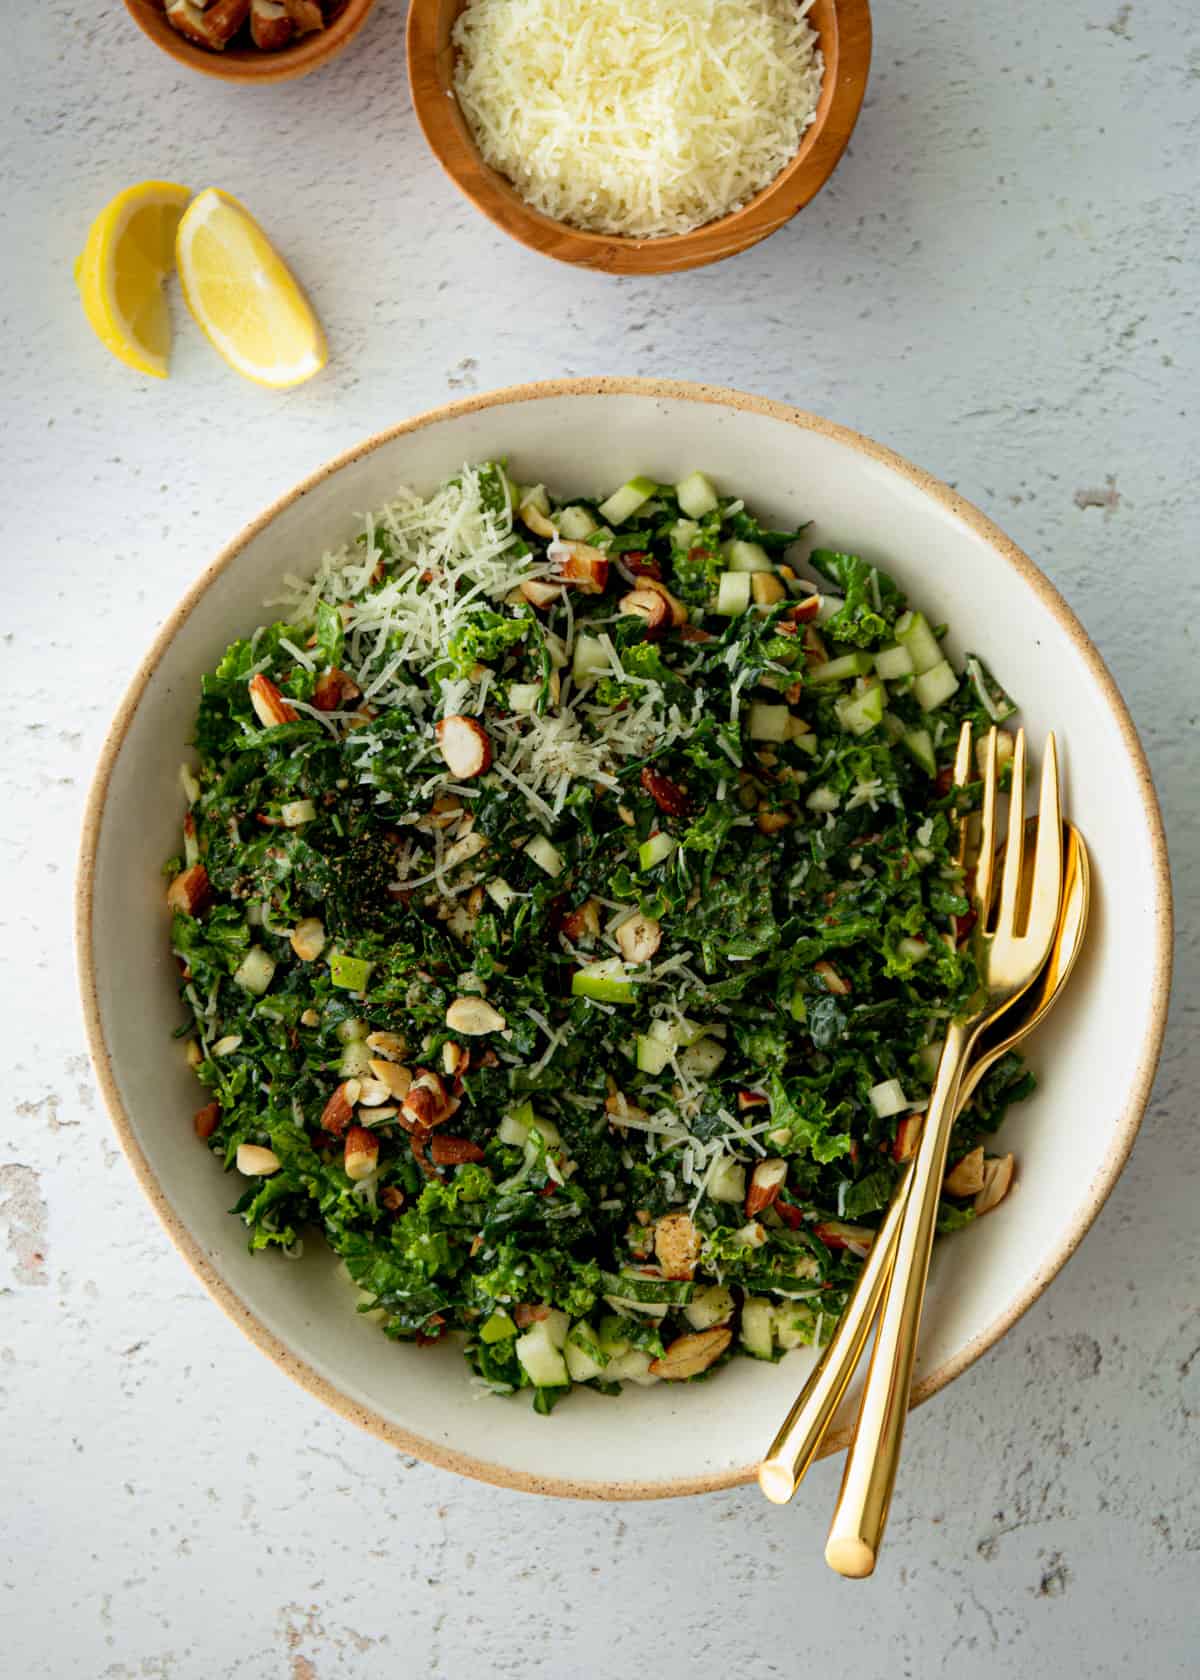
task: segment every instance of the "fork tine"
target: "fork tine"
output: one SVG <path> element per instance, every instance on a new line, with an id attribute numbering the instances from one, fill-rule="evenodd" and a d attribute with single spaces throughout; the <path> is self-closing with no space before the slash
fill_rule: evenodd
<path id="1" fill-rule="evenodd" d="M 1038 826 L 1026 937 L 1032 942 L 1049 941 L 1059 916 L 1063 875 L 1061 795 L 1055 735 L 1051 732 L 1047 738 L 1043 761 L 1038 819 Z"/>
<path id="2" fill-rule="evenodd" d="M 997 927 L 1015 936 L 1024 849 L 1024 789 L 1026 769 L 1026 739 L 1024 728 L 1018 730 L 1012 765 L 1008 831 L 997 922 Z"/>
<path id="3" fill-rule="evenodd" d="M 987 929 L 991 905 L 995 850 L 996 807 L 996 768 L 997 732 L 995 726 L 989 730 L 984 743 L 984 759 L 982 772 L 983 792 L 978 852 L 975 876 L 974 897 L 979 926 L 982 932 Z"/>

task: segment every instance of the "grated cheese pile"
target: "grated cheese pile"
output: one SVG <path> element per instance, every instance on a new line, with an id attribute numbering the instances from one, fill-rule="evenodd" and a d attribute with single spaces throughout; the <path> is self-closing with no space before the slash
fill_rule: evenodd
<path id="1" fill-rule="evenodd" d="M 589 231 L 641 238 L 681 234 L 738 209 L 773 180 L 796 154 L 819 100 L 823 63 L 816 35 L 807 21 L 810 0 L 550 0 L 470 0 L 452 36 L 459 53 L 454 90 L 485 161 L 509 179 L 529 204 L 550 217 Z"/>

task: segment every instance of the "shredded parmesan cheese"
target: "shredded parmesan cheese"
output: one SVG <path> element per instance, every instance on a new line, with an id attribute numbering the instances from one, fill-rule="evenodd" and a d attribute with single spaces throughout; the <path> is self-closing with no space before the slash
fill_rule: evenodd
<path id="1" fill-rule="evenodd" d="M 455 26 L 457 98 L 486 162 L 510 179 L 527 202 L 547 216 L 591 231 L 646 239 L 682 233 L 737 210 L 774 179 L 795 155 L 819 101 L 823 64 L 817 37 L 807 20 L 811 0 L 642 0 L 471 0 Z"/>

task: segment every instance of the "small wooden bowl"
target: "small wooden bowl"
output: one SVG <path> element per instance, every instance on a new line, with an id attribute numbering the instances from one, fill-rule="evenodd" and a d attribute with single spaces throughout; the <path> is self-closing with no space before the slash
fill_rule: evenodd
<path id="1" fill-rule="evenodd" d="M 291 45 L 270 53 L 247 43 L 229 47 L 218 53 L 188 41 L 167 20 L 160 0 L 125 0 L 126 9 L 143 33 L 171 57 L 191 69 L 229 82 L 263 84 L 293 79 L 309 74 L 335 57 L 360 30 L 375 0 L 346 0 L 346 4 L 324 31 L 309 33 Z"/>
<path id="2" fill-rule="evenodd" d="M 871 49 L 870 0 L 816 0 L 808 17 L 820 40 L 826 68 L 815 116 L 794 159 L 775 179 L 740 210 L 687 233 L 652 239 L 633 239 L 586 232 L 548 218 L 527 204 L 508 180 L 484 163 L 453 92 L 456 53 L 450 37 L 467 0 L 411 0 L 407 33 L 408 72 L 414 109 L 432 151 L 460 191 L 499 227 L 526 246 L 561 261 L 614 274 L 646 274 L 675 272 L 710 264 L 749 248 L 776 231 L 816 195 L 837 166 L 855 125 L 866 89 Z"/>

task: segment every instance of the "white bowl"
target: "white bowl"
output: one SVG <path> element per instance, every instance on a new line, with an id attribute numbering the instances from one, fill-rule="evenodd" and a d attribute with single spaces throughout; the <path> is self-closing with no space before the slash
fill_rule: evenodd
<path id="1" fill-rule="evenodd" d="M 401 483 L 428 490 L 466 461 L 506 455 L 520 480 L 544 480 L 560 491 L 604 492 L 638 471 L 671 482 L 700 466 L 778 525 L 812 519 L 811 539 L 868 553 L 951 625 L 954 650 L 979 649 L 1021 704 L 1035 743 L 1053 726 L 1064 751 L 1068 811 L 1091 847 L 1095 891 L 1088 944 L 1069 992 L 1030 1050 L 1042 1084 L 1002 1132 L 1019 1159 L 1018 1186 L 993 1217 L 938 1245 L 914 1395 L 923 1400 L 962 1371 L 1016 1321 L 1073 1252 L 1111 1189 L 1134 1139 L 1158 1057 L 1170 981 L 1171 907 L 1163 830 L 1146 763 L 1122 699 L 1079 623 L 1037 568 L 971 505 L 891 453 L 856 434 L 782 405 L 712 388 L 656 381 L 582 380 L 526 386 L 460 401 L 381 434 L 333 462 L 260 517 L 219 556 L 167 621 L 123 701 L 103 753 L 87 813 L 78 890 L 78 955 L 93 1058 L 124 1149 L 169 1233 L 215 1298 L 265 1351 L 320 1398 L 406 1452 L 485 1480 L 545 1493 L 630 1499 L 700 1491 L 746 1481 L 810 1366 L 811 1352 L 792 1353 L 776 1367 L 740 1359 L 709 1383 L 627 1390 L 619 1400 L 580 1392 L 547 1419 L 533 1414 L 527 1399 L 481 1399 L 456 1348 L 393 1346 L 353 1310 L 353 1297 L 318 1242 L 300 1263 L 247 1253 L 239 1224 L 228 1216 L 232 1185 L 191 1133 L 199 1092 L 171 1035 L 180 1019 L 159 869 L 176 846 L 182 804 L 176 778 L 203 674 L 231 639 L 259 623 L 280 579 L 355 532 L 357 516 L 385 501 Z"/>

